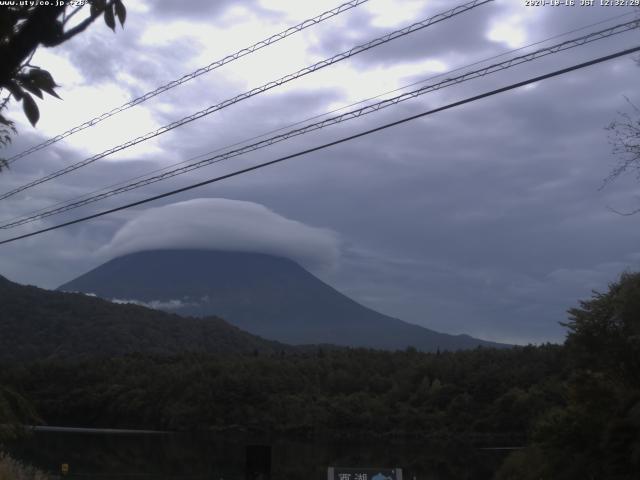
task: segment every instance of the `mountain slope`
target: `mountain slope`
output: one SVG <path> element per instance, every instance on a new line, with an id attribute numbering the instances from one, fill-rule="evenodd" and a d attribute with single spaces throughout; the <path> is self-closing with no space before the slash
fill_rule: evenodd
<path id="1" fill-rule="evenodd" d="M 277 352 L 290 347 L 259 338 L 242 331 L 218 318 L 187 318 L 135 305 L 120 305 L 86 295 L 50 291 L 30 286 L 18 285 L 0 276 L 0 361 L 17 361 L 58 358 L 63 359 L 75 359 L 102 356 L 116 356 L 135 352 L 157 354 L 174 354 L 186 352 L 205 352 L 217 354 L 263 352 Z"/>
<path id="2" fill-rule="evenodd" d="M 133 300 L 173 311 L 179 314 L 196 316 L 219 315 L 238 327 L 260 336 L 292 344 L 329 343 L 344 346 L 357 346 L 390 349 L 401 349 L 411 346 L 427 351 L 442 349 L 454 350 L 479 346 L 501 346 L 464 335 L 449 335 L 440 333 L 378 313 L 357 303 L 318 279 L 291 260 L 264 254 L 191 250 L 163 250 L 139 252 L 114 259 L 62 286 L 59 290 L 92 293 L 107 299 Z"/>

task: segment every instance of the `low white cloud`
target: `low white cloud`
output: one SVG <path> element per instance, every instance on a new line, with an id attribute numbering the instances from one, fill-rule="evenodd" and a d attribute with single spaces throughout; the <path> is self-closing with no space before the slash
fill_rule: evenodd
<path id="1" fill-rule="evenodd" d="M 133 304 L 157 310 L 168 310 L 166 311 L 178 310 L 186 307 L 197 306 L 197 303 L 184 302 L 179 299 L 172 299 L 164 301 L 158 300 L 152 300 L 148 302 L 132 299 L 119 299 L 115 298 L 110 300 L 112 303 L 121 304 Z"/>
<path id="2" fill-rule="evenodd" d="M 280 256 L 292 259 L 311 269 L 333 268 L 337 263 L 340 251 L 338 236 L 333 231 L 312 227 L 284 217 L 257 203 L 224 199 L 206 199 L 202 198 L 177 203 L 147 210 L 118 230 L 110 243 L 99 251 L 98 255 L 112 258 L 130 253 L 148 250 L 179 249 L 196 249 L 253 252 Z"/>

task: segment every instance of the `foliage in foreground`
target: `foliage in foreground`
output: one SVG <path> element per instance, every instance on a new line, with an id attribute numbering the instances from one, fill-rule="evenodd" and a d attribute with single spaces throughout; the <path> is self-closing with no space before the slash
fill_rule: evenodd
<path id="1" fill-rule="evenodd" d="M 48 480 L 51 478 L 44 473 L 32 467 L 22 464 L 4 453 L 0 452 L 0 480 Z"/>
<path id="2" fill-rule="evenodd" d="M 103 16 L 107 26 L 115 31 L 117 17 L 123 28 L 126 17 L 126 8 L 121 0 L 89 0 L 89 2 L 77 2 L 79 6 L 68 5 L 70 2 L 22 2 L 5 3 L 0 14 L 0 58 L 4 59 L 0 67 L 0 89 L 8 91 L 13 100 L 22 103 L 24 112 L 31 124 L 35 126 L 39 119 L 39 109 L 33 97 L 43 98 L 43 93 L 60 98 L 55 91 L 57 85 L 50 73 L 30 63 L 35 51 L 40 47 L 56 47 L 66 42 L 82 32 L 98 18 Z M 10 142 L 10 134 L 15 131 L 13 122 L 0 113 L 0 147 Z M 87 16 L 72 27 L 70 21 L 86 4 L 90 4 Z M 0 104 L 0 112 L 6 107 L 7 101 L 3 100 Z"/>
<path id="3" fill-rule="evenodd" d="M 31 403 L 13 389 L 7 388 L 0 384 L 0 441 L 12 439 L 22 434 L 23 430 L 22 425 L 35 423 L 40 421 Z"/>
<path id="4" fill-rule="evenodd" d="M 623 274 L 619 281 L 611 285 L 607 293 L 594 293 L 591 300 L 581 302 L 579 307 L 569 310 L 570 320 L 567 324 L 569 332 L 565 346 L 571 374 L 563 386 L 566 405 L 552 408 L 535 423 L 530 448 L 514 455 L 506 462 L 498 478 L 504 480 L 517 478 L 522 480 L 559 479 L 636 479 L 640 465 L 640 274 Z"/>

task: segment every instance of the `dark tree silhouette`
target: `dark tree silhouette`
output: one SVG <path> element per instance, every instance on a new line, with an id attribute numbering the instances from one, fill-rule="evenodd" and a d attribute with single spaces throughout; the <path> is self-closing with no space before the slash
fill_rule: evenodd
<path id="1" fill-rule="evenodd" d="M 11 140 L 11 135 L 17 133 L 13 122 L 2 113 L 10 99 L 22 103 L 24 112 L 31 124 L 35 126 L 40 116 L 38 107 L 32 95 L 43 98 L 43 92 L 59 98 L 55 91 L 56 84 L 52 75 L 47 71 L 31 64 L 30 60 L 39 46 L 54 47 L 60 45 L 84 31 L 99 17 L 103 17 L 107 26 L 115 31 L 117 18 L 123 27 L 126 17 L 126 10 L 122 0 L 89 0 L 87 10 L 84 5 L 73 7 L 62 2 L 58 5 L 53 2 L 49 5 L 22 5 L 18 2 L 12 6 L 3 6 L 0 13 L 0 90 L 9 93 L 0 104 L 0 146 L 6 146 Z M 78 22 L 76 15 L 82 12 L 86 13 L 85 18 Z"/>
<path id="2" fill-rule="evenodd" d="M 612 147 L 613 154 L 619 159 L 618 165 L 613 169 L 605 181 L 605 185 L 617 178 L 624 173 L 635 172 L 637 179 L 640 179 L 640 108 L 627 98 L 627 101 L 631 108 L 631 112 L 619 112 L 618 118 L 611 123 L 607 128 L 609 132 L 609 140 Z M 620 212 L 615 212 L 623 215 L 632 215 L 640 212 L 640 207 L 632 211 L 624 213 Z"/>
<path id="3" fill-rule="evenodd" d="M 609 132 L 609 141 L 612 147 L 612 152 L 619 160 L 618 164 L 611 172 L 604 182 L 603 187 L 617 178 L 624 173 L 635 172 L 637 180 L 640 180 L 640 108 L 630 99 L 625 97 L 631 109 L 625 112 L 619 112 L 617 118 L 608 125 L 607 129 Z M 628 212 L 622 212 L 610 209 L 619 215 L 633 215 L 640 212 L 640 207 Z M 640 7 L 636 7 L 637 16 L 640 20 Z M 640 56 L 635 58 L 635 62 L 640 66 Z"/>

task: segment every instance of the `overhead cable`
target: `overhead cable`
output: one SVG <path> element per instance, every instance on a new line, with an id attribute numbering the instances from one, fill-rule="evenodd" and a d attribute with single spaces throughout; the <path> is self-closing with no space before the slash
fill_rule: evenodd
<path id="1" fill-rule="evenodd" d="M 0 241 L 0 245 L 6 244 L 83 222 L 181 193 L 257 170 L 334 146 L 421 118 L 446 110 L 460 106 L 544 80 L 594 65 L 640 51 L 640 46 L 631 48 L 542 75 L 481 94 L 396 121 L 321 145 L 249 167 L 227 174 L 213 178 L 138 201 L 83 217 L 46 228 Z"/>
<path id="2" fill-rule="evenodd" d="M 563 42 L 475 70 L 436 83 L 423 86 L 415 90 L 329 118 L 235 149 L 186 165 L 163 172 L 159 174 L 129 183 L 110 190 L 56 207 L 0 225 L 0 229 L 9 229 L 64 212 L 176 176 L 216 163 L 232 158 L 317 130 L 369 114 L 398 104 L 428 93 L 501 71 L 553 54 L 610 37 L 640 27 L 640 19 L 629 22 Z"/>
<path id="3" fill-rule="evenodd" d="M 190 81 L 202 75 L 255 52 L 317 24 L 322 22 L 369 1 L 370 0 L 353 0 L 304 21 L 281 32 L 275 34 L 252 45 L 224 57 L 179 78 L 169 82 L 153 90 L 131 100 L 109 111 L 103 113 L 41 143 L 33 146 L 7 159 L 7 163 L 11 164 L 19 159 L 53 144 L 75 133 L 96 125 L 104 120 L 178 86 Z"/>
<path id="4" fill-rule="evenodd" d="M 0 201 L 23 191 L 79 169 L 107 156 L 143 142 L 232 105 L 279 86 L 371 49 L 387 43 L 453 17 L 477 7 L 495 1 L 493 0 L 473 0 L 473 1 L 453 8 L 429 18 L 388 34 L 319 62 L 244 93 L 202 110 L 143 135 L 100 153 L 45 176 L 0 195 Z"/>
<path id="5" fill-rule="evenodd" d="M 495 55 L 481 59 L 470 64 L 463 65 L 443 73 L 439 73 L 385 92 L 306 118 L 262 133 L 197 155 L 184 160 L 155 169 L 125 180 L 117 182 L 67 200 L 61 201 L 47 207 L 16 216 L 5 222 L 10 222 L 17 219 L 22 219 L 26 216 L 30 217 L 55 207 L 68 204 L 73 201 L 80 200 L 136 180 L 142 179 L 154 174 L 172 169 L 180 165 L 184 165 L 219 152 L 283 131 L 355 106 L 360 105 L 409 88 L 418 85 L 488 62 L 547 42 L 615 20 L 635 14 L 634 12 L 627 12 L 565 32 Z"/>

